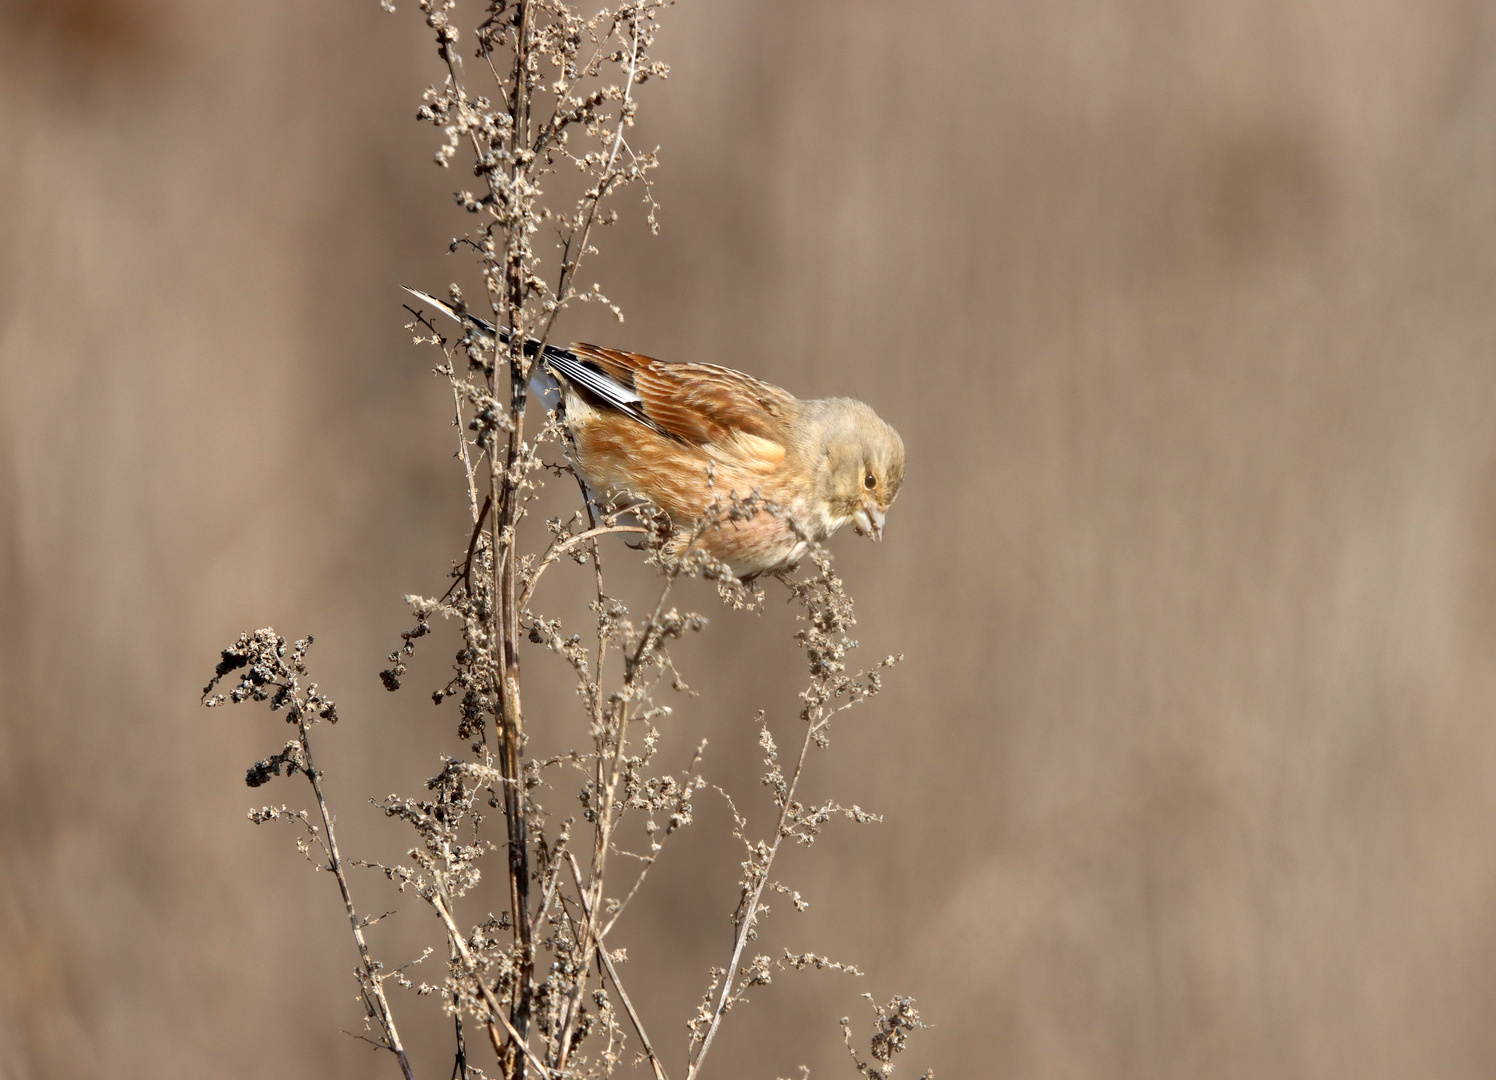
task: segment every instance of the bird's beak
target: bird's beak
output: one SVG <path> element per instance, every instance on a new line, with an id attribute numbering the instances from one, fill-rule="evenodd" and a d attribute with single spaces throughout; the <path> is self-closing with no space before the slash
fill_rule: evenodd
<path id="1" fill-rule="evenodd" d="M 884 522 L 884 513 L 874 505 L 864 504 L 853 516 L 854 527 L 858 534 L 867 536 L 876 542 L 880 540 L 882 535 Z"/>

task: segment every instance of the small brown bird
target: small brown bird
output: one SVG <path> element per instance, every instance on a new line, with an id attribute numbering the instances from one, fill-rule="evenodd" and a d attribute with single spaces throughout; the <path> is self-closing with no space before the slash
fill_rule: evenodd
<path id="1" fill-rule="evenodd" d="M 673 363 L 576 342 L 568 350 L 546 345 L 541 363 L 564 391 L 564 421 L 572 440 L 571 460 L 589 485 L 608 494 L 641 497 L 665 510 L 677 532 L 671 543 L 679 550 L 699 520 L 717 519 L 695 542 L 745 579 L 795 563 L 811 541 L 824 541 L 846 523 L 875 540 L 881 539 L 885 517 L 902 484 L 906 453 L 899 435 L 864 403 L 846 398 L 799 400 L 784 390 L 730 369 L 709 364 Z M 408 292 L 486 337 L 508 340 L 508 332 L 412 288 Z M 727 513 L 734 504 L 760 508 L 747 515 Z"/>

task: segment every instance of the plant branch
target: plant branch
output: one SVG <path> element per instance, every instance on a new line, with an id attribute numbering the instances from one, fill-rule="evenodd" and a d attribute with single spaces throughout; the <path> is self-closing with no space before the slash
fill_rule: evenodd
<path id="1" fill-rule="evenodd" d="M 522 611 L 527 608 L 540 577 L 547 568 L 555 562 L 566 552 L 578 544 L 604 535 L 615 534 L 647 534 L 650 530 L 641 526 L 608 525 L 594 528 L 565 538 L 559 538 L 550 545 L 539 564 L 531 573 L 519 601 L 519 607 Z"/>
<path id="2" fill-rule="evenodd" d="M 595 944 L 596 955 L 617 990 L 649 1060 L 657 1080 L 667 1080 L 665 1071 L 645 1031 L 638 1015 L 618 976 L 612 960 L 600 936 Z M 583 885 L 580 869 L 573 853 L 567 851 L 567 858 L 583 905 L 584 913 L 588 921 L 592 922 L 592 912 L 588 903 L 586 890 Z"/>
<path id="3" fill-rule="evenodd" d="M 394 1019 L 384 992 L 378 964 L 373 960 L 363 933 L 363 924 L 356 912 L 338 847 L 332 820 L 321 785 L 321 773 L 313 763 L 305 715 L 298 706 L 297 713 L 298 732 L 305 762 L 302 770 L 311 784 L 323 822 L 326 849 L 330 867 L 338 883 L 351 929 L 359 951 L 361 964 L 360 978 L 367 1008 L 372 997 L 373 1011 L 385 1033 L 387 1048 L 394 1053 L 406 1080 L 413 1080 L 413 1073 L 396 1028 Z"/>
<path id="4" fill-rule="evenodd" d="M 720 994 L 711 1015 L 711 1020 L 699 1047 L 690 1059 L 686 1080 L 693 1080 L 698 1074 L 724 1017 L 736 997 L 734 989 L 743 951 L 753 932 L 763 892 L 769 881 L 770 870 L 783 841 L 790 833 L 788 826 L 794 804 L 794 795 L 806 761 L 809 749 L 821 724 L 808 719 L 798 759 L 787 788 L 778 797 L 781 803 L 774 839 L 767 854 L 753 870 L 757 879 L 745 900 L 736 928 L 731 959 L 723 979 Z"/>

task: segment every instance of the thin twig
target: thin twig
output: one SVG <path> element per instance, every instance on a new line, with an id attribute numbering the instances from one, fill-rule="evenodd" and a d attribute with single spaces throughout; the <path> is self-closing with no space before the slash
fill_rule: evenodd
<path id="1" fill-rule="evenodd" d="M 667 1080 L 666 1074 L 644 1029 L 641 1021 L 615 970 L 612 959 L 603 944 L 603 939 L 599 937 L 594 947 L 597 955 L 618 992 L 649 1059 L 657 1080 Z M 584 914 L 590 923 L 592 916 L 581 877 L 580 868 L 573 854 L 568 850 L 567 858 L 583 904 Z"/>
<path id="2" fill-rule="evenodd" d="M 458 584 L 463 584 L 471 594 L 471 569 L 478 539 L 482 533 L 483 527 L 492 504 L 491 496 L 486 497 L 481 510 L 475 510 L 474 525 L 467 550 L 462 574 L 456 578 L 441 599 L 443 603 L 452 595 Z"/>
<path id="3" fill-rule="evenodd" d="M 629 706 L 637 689 L 642 660 L 652 646 L 658 633 L 664 606 L 685 564 L 685 559 L 702 535 L 703 525 L 698 525 L 682 555 L 666 573 L 666 580 L 654 609 L 645 625 L 643 634 L 632 656 L 625 655 L 625 674 L 614 719 L 612 758 L 605 783 L 603 775 L 603 756 L 608 733 L 599 722 L 597 781 L 601 793 L 601 813 L 597 815 L 592 865 L 590 902 L 584 897 L 585 918 L 580 951 L 585 955 L 599 938 L 595 922 L 596 907 L 601 903 L 607 854 L 618 819 L 614 812 L 618 809 L 617 790 L 621 775 L 630 717 Z M 584 987 L 578 983 L 564 1007 L 565 1020 L 562 1029 L 560 1065 L 564 1066 L 570 1043 L 570 1034 L 577 1015 L 575 1007 Z M 599 693 L 593 696 L 600 702 Z"/>
<path id="4" fill-rule="evenodd" d="M 497 1036 L 495 1019 L 505 1028 L 517 1047 L 539 1069 L 542 1078 L 553 1074 L 539 1059 L 510 1021 L 504 1009 L 483 978 L 480 967 L 455 923 L 445 899 L 438 892 L 433 892 L 427 898 L 447 929 L 450 941 L 458 952 L 463 964 L 475 982 L 488 1009 L 490 1038 L 496 1052 L 502 1056 L 502 1040 Z"/>
<path id="5" fill-rule="evenodd" d="M 610 525 L 597 527 L 554 542 L 546 552 L 540 563 L 532 572 L 519 601 L 520 610 L 526 609 L 543 572 L 568 550 L 582 542 L 609 534 L 647 534 L 650 530 L 641 526 Z"/>
<path id="6" fill-rule="evenodd" d="M 463 423 L 462 399 L 452 360 L 449 353 L 446 371 L 449 379 L 454 398 L 455 420 L 459 438 L 459 452 L 463 461 L 465 478 L 467 482 L 470 502 L 470 509 L 475 521 L 481 520 L 482 514 L 478 508 L 477 482 Z M 471 544 L 469 558 L 471 560 Z"/>
<path id="7" fill-rule="evenodd" d="M 554 293 L 557 303 L 544 325 L 543 340 L 547 337 L 562 304 L 566 302 L 570 285 L 584 256 L 602 199 L 607 195 L 616 176 L 615 169 L 618 154 L 623 145 L 623 131 L 633 110 L 632 91 L 637 72 L 640 33 L 637 16 L 630 14 L 630 51 L 628 73 L 618 118 L 618 126 L 608 160 L 594 189 L 586 194 L 590 201 L 575 256 L 572 258 L 572 242 L 576 235 L 575 230 L 564 246 L 561 273 Z"/>
<path id="8" fill-rule="evenodd" d="M 372 994 L 376 1008 L 376 1016 L 385 1032 L 388 1049 L 394 1052 L 406 1080 L 413 1080 L 413 1073 L 397 1032 L 394 1019 L 383 990 L 378 968 L 370 953 L 363 932 L 363 927 L 355 908 L 336 840 L 334 827 L 321 786 L 321 775 L 313 763 L 305 716 L 298 710 L 297 720 L 300 740 L 306 762 L 303 770 L 310 782 L 322 817 L 330 866 L 339 885 L 352 932 L 358 948 L 362 966 L 361 977 L 366 997 Z"/>
<path id="9" fill-rule="evenodd" d="M 733 993 L 742 954 L 752 932 L 763 892 L 769 880 L 770 869 L 784 839 L 788 834 L 787 825 L 793 804 L 793 798 L 815 733 L 821 725 L 807 720 L 805 734 L 797 763 L 789 784 L 782 796 L 782 804 L 773 842 L 763 862 L 755 868 L 758 880 L 748 898 L 737 926 L 731 960 L 724 976 L 718 1001 L 713 1010 L 710 1023 L 699 1047 L 690 1060 L 686 1080 L 693 1080 L 697 1075 L 728 1009 L 737 996 Z"/>

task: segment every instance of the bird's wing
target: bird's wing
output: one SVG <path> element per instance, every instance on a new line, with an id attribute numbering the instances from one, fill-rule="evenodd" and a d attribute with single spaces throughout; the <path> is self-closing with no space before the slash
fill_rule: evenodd
<path id="1" fill-rule="evenodd" d="M 787 420 L 795 400 L 785 391 L 735 371 L 713 365 L 663 362 L 646 356 L 577 343 L 570 350 L 581 361 L 629 388 L 648 419 L 669 433 L 689 443 L 729 448 L 744 442 L 744 436 L 774 444 L 782 458 Z"/>
<path id="2" fill-rule="evenodd" d="M 650 417 L 640 395 L 636 390 L 626 371 L 615 370 L 616 366 L 600 362 L 594 353 L 607 351 L 611 356 L 633 356 L 575 344 L 568 350 L 547 348 L 545 363 L 552 372 L 575 387 L 585 391 L 602 404 L 622 412 L 663 434 L 672 434 L 664 426 Z"/>

